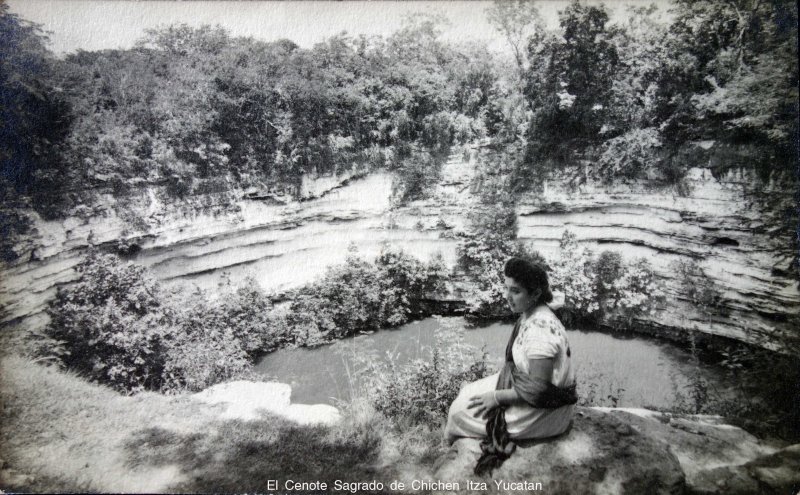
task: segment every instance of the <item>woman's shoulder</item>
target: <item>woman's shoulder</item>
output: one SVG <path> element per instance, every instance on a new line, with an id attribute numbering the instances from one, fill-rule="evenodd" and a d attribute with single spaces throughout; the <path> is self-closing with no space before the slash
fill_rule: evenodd
<path id="1" fill-rule="evenodd" d="M 545 335 L 550 334 L 557 336 L 564 331 L 563 325 L 551 309 L 546 306 L 542 306 L 523 322 L 523 326 L 530 330 L 542 333 Z"/>

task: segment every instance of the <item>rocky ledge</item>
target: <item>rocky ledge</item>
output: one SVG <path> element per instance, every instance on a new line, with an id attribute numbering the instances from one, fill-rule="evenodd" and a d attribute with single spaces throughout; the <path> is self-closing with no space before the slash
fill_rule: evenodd
<path id="1" fill-rule="evenodd" d="M 726 424 L 717 416 L 679 416 L 640 409 L 579 408 L 570 430 L 557 438 L 521 443 L 512 457 L 488 478 L 475 477 L 472 471 L 480 452 L 479 439 L 462 439 L 454 443 L 449 452 L 437 461 L 433 479 L 458 485 L 457 492 L 492 493 L 525 488 L 526 483 L 540 483 L 545 493 L 624 494 L 707 494 L 716 493 L 735 494 L 756 493 L 779 494 L 795 493 L 800 487 L 800 445 L 786 446 L 760 441 L 742 429 Z"/>
<path id="2" fill-rule="evenodd" d="M 523 196 L 518 204 L 519 236 L 545 254 L 557 253 L 559 241 L 566 228 L 574 233 L 581 244 L 597 253 L 604 250 L 618 251 L 627 258 L 644 257 L 651 263 L 661 281 L 667 302 L 652 315 L 641 315 L 637 320 L 643 326 L 663 328 L 668 335 L 673 330 L 685 335 L 694 330 L 707 334 L 779 349 L 787 338 L 796 338 L 796 319 L 800 311 L 800 291 L 792 263 L 795 258 L 788 228 L 782 227 L 779 212 L 790 211 L 794 202 L 793 191 L 778 178 L 763 184 L 750 173 L 739 170 L 715 178 L 708 168 L 689 169 L 683 186 L 648 187 L 647 183 L 605 184 L 590 180 L 576 186 L 566 179 L 549 181 L 540 192 Z M 711 304 L 698 303 L 687 296 L 686 286 L 707 282 L 720 299 Z M 682 280 L 675 263 L 694 263 L 703 274 L 696 280 Z"/>
<path id="3" fill-rule="evenodd" d="M 341 418 L 338 409 L 332 406 L 324 404 L 291 404 L 291 386 L 287 384 L 272 382 L 233 381 L 215 385 L 193 395 L 192 398 L 203 403 L 219 406 L 219 419 L 225 420 L 236 419 L 247 421 L 260 419 L 264 412 L 279 416 L 302 425 L 331 425 L 337 423 Z"/>

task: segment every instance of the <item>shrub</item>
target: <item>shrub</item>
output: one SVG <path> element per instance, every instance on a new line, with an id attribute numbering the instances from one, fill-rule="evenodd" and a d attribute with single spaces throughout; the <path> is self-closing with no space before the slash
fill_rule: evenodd
<path id="1" fill-rule="evenodd" d="M 647 171 L 658 167 L 660 150 L 663 144 L 658 129 L 650 128 L 632 130 L 620 136 L 613 138 L 603 143 L 600 156 L 595 166 L 602 179 L 607 182 L 612 182 L 620 179 L 629 180 L 644 178 Z"/>
<path id="2" fill-rule="evenodd" d="M 680 284 L 683 297 L 689 301 L 698 311 L 705 313 L 712 311 L 722 315 L 727 315 L 728 311 L 721 291 L 714 279 L 710 278 L 706 273 L 702 266 L 694 260 L 680 260 L 673 263 L 670 267 L 676 272 L 676 277 Z"/>
<path id="3" fill-rule="evenodd" d="M 642 257 L 629 263 L 624 261 L 620 254 L 612 251 L 603 251 L 595 258 L 590 250 L 579 246 L 575 235 L 566 229 L 560 243 L 559 255 L 551 263 L 550 283 L 554 289 L 561 291 L 565 294 L 565 305 L 560 311 L 564 324 L 571 325 L 578 322 L 595 323 L 602 321 L 618 328 L 627 328 L 637 315 L 654 312 L 663 294 L 650 263 Z"/>
<path id="4" fill-rule="evenodd" d="M 551 261 L 550 283 L 553 288 L 564 293 L 565 297 L 565 304 L 561 311 L 564 323 L 570 325 L 578 321 L 595 321 L 599 318 L 600 306 L 595 293 L 596 284 L 593 274 L 593 256 L 590 250 L 579 246 L 575 234 L 565 229 L 559 245 L 559 256 Z"/>
<path id="5" fill-rule="evenodd" d="M 504 317 L 509 313 L 504 296 L 504 287 L 503 268 L 507 259 L 514 256 L 525 258 L 533 262 L 548 266 L 543 258 L 538 252 L 532 251 L 516 240 L 517 218 L 513 203 L 502 200 L 496 204 L 488 205 L 478 213 L 473 215 L 470 220 L 474 232 L 458 244 L 457 251 L 457 265 L 475 284 L 475 289 L 467 296 L 468 310 L 467 316 L 472 319 Z"/>
<path id="6" fill-rule="evenodd" d="M 600 317 L 615 326 L 624 328 L 629 326 L 635 316 L 654 312 L 658 303 L 663 299 L 663 292 L 658 283 L 650 263 L 644 258 L 639 258 L 628 264 L 624 263 L 620 253 L 608 251 L 603 251 L 595 262 L 593 268 L 595 275 L 595 295 L 600 307 Z"/>
<path id="7" fill-rule="evenodd" d="M 464 342 L 463 331 L 441 320 L 442 326 L 436 331 L 435 342 L 430 360 L 415 360 L 407 364 L 398 366 L 394 363 L 382 364 L 380 360 L 363 356 L 357 357 L 367 378 L 363 384 L 366 395 L 377 411 L 389 418 L 398 426 L 405 427 L 416 425 L 440 426 L 447 416 L 448 410 L 464 383 L 475 381 L 486 376 L 492 371 L 487 362 L 487 355 Z"/>
<path id="8" fill-rule="evenodd" d="M 720 391 L 699 374 L 690 376 L 688 394 L 676 393 L 674 412 L 693 414 L 714 414 L 723 416 L 732 423 L 760 436 L 775 437 L 794 443 L 800 440 L 800 403 L 796 399 L 800 394 L 800 383 L 797 379 L 800 374 L 800 346 L 798 342 L 789 340 L 781 353 L 756 346 L 743 345 L 731 346 L 720 352 L 722 359 L 720 363 L 727 376 L 726 382 L 732 384 L 732 389 Z M 700 366 L 700 361 L 694 331 L 690 336 L 690 353 L 695 366 Z"/>
<path id="9" fill-rule="evenodd" d="M 409 156 L 403 159 L 396 170 L 396 177 L 393 187 L 393 196 L 403 203 L 428 197 L 431 191 L 430 187 L 439 180 L 444 159 L 425 152 L 411 151 Z"/>
<path id="10" fill-rule="evenodd" d="M 163 294 L 157 282 L 147 275 L 144 268 L 131 263 L 121 264 L 116 257 L 93 252 L 75 268 L 81 275 L 77 283 L 65 288 L 60 288 L 48 311 L 52 320 L 44 332 L 57 341 L 63 342 L 66 350 L 60 357 L 67 366 L 86 374 L 92 379 L 110 385 L 119 390 L 132 392 L 143 389 L 157 389 L 161 387 L 173 316 L 168 308 L 162 305 Z"/>
<path id="11" fill-rule="evenodd" d="M 594 264 L 595 282 L 595 291 L 601 300 L 606 299 L 613 299 L 617 292 L 615 285 L 623 277 L 624 271 L 622 256 L 618 252 L 612 251 L 602 251 Z"/>
<path id="12" fill-rule="evenodd" d="M 283 344 L 287 339 L 286 323 L 279 312 L 272 311 L 267 297 L 251 285 L 225 294 L 217 300 L 211 300 L 201 291 L 187 294 L 167 293 L 141 266 L 122 262 L 114 256 L 94 252 L 78 265 L 79 280 L 73 285 L 60 289 L 49 309 L 51 321 L 40 338 L 39 355 L 46 357 L 55 356 L 68 367 L 83 373 L 93 380 L 109 385 L 122 392 L 131 393 L 146 389 L 170 392 L 185 390 L 195 391 L 248 372 L 252 359 L 258 354 Z"/>
<path id="13" fill-rule="evenodd" d="M 261 354 L 283 347 L 291 341 L 286 320 L 286 315 L 274 308 L 269 298 L 259 286 L 257 281 L 249 277 L 237 288 L 229 291 L 222 295 L 219 313 L 222 317 L 222 325 L 231 328 L 236 339 L 250 358 L 254 358 Z"/>
<path id="14" fill-rule="evenodd" d="M 171 335 L 170 344 L 166 351 L 165 365 L 163 375 L 162 391 L 173 392 L 184 390 L 199 391 L 230 378 L 241 376 L 250 369 L 250 360 L 243 344 L 226 320 L 222 304 L 208 303 L 204 298 L 196 298 L 194 306 L 186 305 L 184 312 L 177 319 L 175 330 Z"/>
<path id="15" fill-rule="evenodd" d="M 297 342 L 302 345 L 313 345 L 364 331 L 403 324 L 412 318 L 425 315 L 416 302 L 438 289 L 447 273 L 440 256 L 426 264 L 400 251 L 385 249 L 372 264 L 351 254 L 343 265 L 330 268 L 322 280 L 300 289 L 291 306 L 288 323 Z"/>

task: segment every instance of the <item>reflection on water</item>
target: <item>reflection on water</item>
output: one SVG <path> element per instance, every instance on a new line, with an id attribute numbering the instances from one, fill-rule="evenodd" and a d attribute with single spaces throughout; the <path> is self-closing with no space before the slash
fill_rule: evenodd
<path id="1" fill-rule="evenodd" d="M 584 397 L 592 395 L 596 405 L 613 405 L 612 397 L 618 400 L 617 405 L 621 407 L 647 407 L 670 408 L 676 402 L 676 394 L 689 395 L 689 377 L 698 374 L 719 388 L 725 388 L 721 374 L 709 366 L 696 363 L 688 352 L 667 343 L 641 337 L 629 338 L 614 336 L 595 331 L 569 330 L 568 334 L 579 381 L 579 392 Z M 356 352 L 366 355 L 375 350 L 379 359 L 391 359 L 396 363 L 404 363 L 414 359 L 430 360 L 430 351 L 434 341 L 434 330 L 440 325 L 435 317 L 402 326 L 393 330 L 386 330 L 341 341 L 333 345 L 309 349 L 283 349 L 268 355 L 257 364 L 256 369 L 260 374 L 292 385 L 292 401 L 300 403 L 333 403 L 337 399 L 349 399 L 349 376 L 355 367 L 346 356 Z M 505 323 L 494 323 L 480 328 L 468 328 L 464 334 L 466 341 L 476 347 L 485 349 L 491 362 L 499 365 L 502 361 L 506 344 L 513 325 Z M 462 318 L 445 318 L 458 326 L 467 327 Z"/>

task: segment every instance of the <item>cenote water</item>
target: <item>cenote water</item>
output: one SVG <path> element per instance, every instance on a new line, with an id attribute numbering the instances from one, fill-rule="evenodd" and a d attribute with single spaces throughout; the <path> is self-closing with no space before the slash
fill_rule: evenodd
<path id="1" fill-rule="evenodd" d="M 624 337 L 586 330 L 569 330 L 568 335 L 577 372 L 580 395 L 595 405 L 627 407 L 672 408 L 683 398 L 691 398 L 690 377 L 699 376 L 719 390 L 727 390 L 722 373 L 717 369 L 694 360 L 689 352 L 666 342 L 640 336 Z M 352 371 L 358 367 L 352 360 L 353 354 L 368 355 L 401 365 L 415 359 L 430 360 L 435 331 L 442 323 L 464 328 L 465 342 L 488 352 L 490 362 L 498 366 L 502 361 L 506 344 L 512 329 L 511 323 L 495 323 L 471 329 L 461 317 L 430 318 L 391 329 L 342 340 L 334 344 L 312 348 L 283 349 L 265 356 L 255 368 L 263 376 L 292 385 L 292 401 L 296 403 L 323 403 L 334 404 L 339 400 L 349 400 Z"/>

